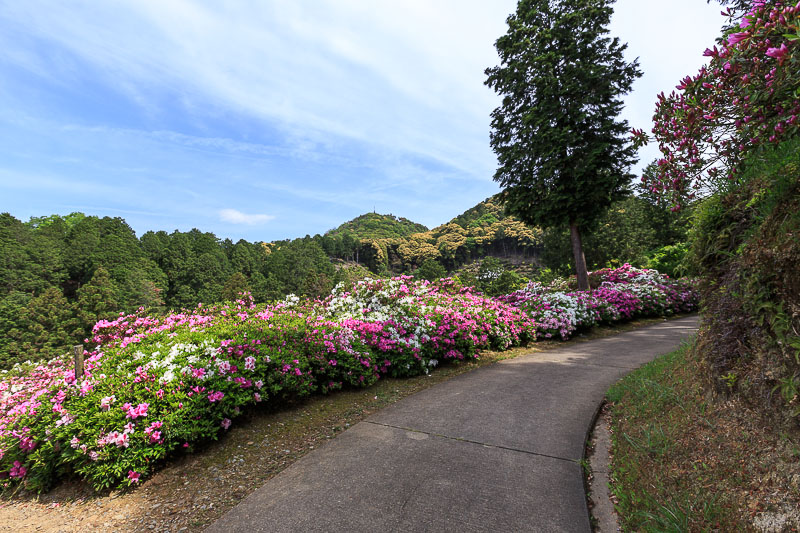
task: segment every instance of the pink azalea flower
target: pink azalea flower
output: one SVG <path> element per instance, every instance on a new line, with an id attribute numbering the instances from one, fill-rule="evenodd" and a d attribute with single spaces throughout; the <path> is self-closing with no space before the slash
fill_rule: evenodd
<path id="1" fill-rule="evenodd" d="M 107 396 L 101 399 L 100 405 L 102 410 L 107 411 L 112 403 L 114 403 L 115 399 L 115 396 L 111 395 L 112 396 Z"/>
<path id="2" fill-rule="evenodd" d="M 778 48 L 767 48 L 766 55 L 774 58 L 778 60 L 779 64 L 782 64 L 788 52 L 788 47 L 787 49 L 786 43 L 782 43 L 782 45 Z"/>
<path id="3" fill-rule="evenodd" d="M 738 32 L 740 33 L 735 33 L 728 35 L 727 41 L 729 46 L 733 46 L 738 43 L 749 37 L 751 35 L 747 32 Z"/>
<path id="4" fill-rule="evenodd" d="M 127 476 L 131 483 L 138 483 L 140 479 L 140 473 L 130 470 L 129 469 L 128 475 L 129 476 Z"/>
<path id="5" fill-rule="evenodd" d="M 224 418 L 221 422 L 220 426 L 221 425 L 226 431 L 230 426 L 231 424 L 231 420 L 227 418 Z"/>
<path id="6" fill-rule="evenodd" d="M 10 477 L 15 478 L 21 479 L 25 476 L 27 472 L 27 468 L 18 461 L 14 461 L 13 465 L 9 473 Z"/>

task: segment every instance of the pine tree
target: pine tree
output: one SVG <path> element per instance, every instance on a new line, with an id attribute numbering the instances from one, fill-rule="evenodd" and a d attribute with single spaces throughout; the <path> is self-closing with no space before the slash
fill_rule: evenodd
<path id="1" fill-rule="evenodd" d="M 491 144 L 500 164 L 493 178 L 503 187 L 501 195 L 507 211 L 527 223 L 542 227 L 569 226 L 579 288 L 588 289 L 588 279 L 581 236 L 624 191 L 631 178 L 627 168 L 635 161 L 635 150 L 627 141 L 628 123 L 617 119 L 622 107 L 621 96 L 629 92 L 634 79 L 640 75 L 637 61 L 626 63 L 622 54 L 627 46 L 607 36 L 613 0 L 520 0 L 516 12 L 508 17 L 508 31 L 495 42 L 502 64 L 486 70 L 487 84 L 503 97 L 502 104 L 492 114 Z"/>

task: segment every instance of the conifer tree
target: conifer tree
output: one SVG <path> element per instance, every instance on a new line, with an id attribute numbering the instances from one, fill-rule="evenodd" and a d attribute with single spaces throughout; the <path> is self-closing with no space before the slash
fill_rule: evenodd
<path id="1" fill-rule="evenodd" d="M 67 353 L 69 346 L 80 340 L 75 334 L 78 323 L 75 317 L 75 310 L 73 305 L 69 303 L 58 288 L 52 287 L 46 290 L 40 295 L 32 299 L 27 306 L 21 313 L 20 327 L 15 338 L 19 351 L 16 355 L 21 360 L 23 356 L 32 358 L 39 357 L 50 358 Z"/>
<path id="2" fill-rule="evenodd" d="M 222 298 L 226 301 L 234 301 L 240 298 L 239 297 L 240 293 L 248 292 L 252 292 L 247 279 L 245 275 L 240 272 L 236 272 L 226 282 L 222 290 Z"/>
<path id="3" fill-rule="evenodd" d="M 98 320 L 111 318 L 118 308 L 114 295 L 114 284 L 110 277 L 109 273 L 104 267 L 98 266 L 95 271 L 90 281 L 77 290 L 76 308 L 80 331 L 84 334 L 89 333 L 94 325 Z"/>
<path id="4" fill-rule="evenodd" d="M 626 122 L 617 118 L 623 106 L 621 96 L 629 92 L 634 79 L 640 75 L 637 60 L 627 64 L 622 55 L 627 46 L 607 36 L 613 0 L 519 0 L 516 12 L 507 18 L 508 31 L 495 42 L 502 65 L 486 69 L 487 84 L 503 97 L 502 104 L 492 114 L 490 143 L 500 162 L 494 178 L 503 188 L 501 196 L 507 211 L 527 223 L 545 228 L 556 226 L 569 226 L 579 288 L 588 289 L 588 278 L 581 236 L 623 192 L 632 178 L 627 169 L 635 160 L 635 151 L 626 138 L 629 129 Z"/>

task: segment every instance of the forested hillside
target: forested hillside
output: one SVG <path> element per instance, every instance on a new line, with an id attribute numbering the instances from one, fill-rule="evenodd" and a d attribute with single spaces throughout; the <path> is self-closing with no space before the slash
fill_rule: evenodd
<path id="1" fill-rule="evenodd" d="M 123 219 L 73 213 L 66 216 L 35 217 L 25 223 L 6 213 L 0 216 L 0 367 L 30 358 L 53 356 L 88 336 L 94 322 L 142 307 L 156 313 L 235 299 L 240 292 L 251 292 L 256 302 L 274 301 L 290 293 L 313 297 L 326 296 L 337 283 L 372 276 L 411 274 L 428 279 L 437 279 L 454 272 L 462 282 L 490 294 L 503 294 L 517 289 L 547 266 L 551 272 L 568 273 L 570 266 L 569 240 L 564 232 L 539 230 L 505 214 L 496 196 L 482 202 L 447 223 L 430 230 L 407 219 L 373 213 L 364 214 L 324 234 L 269 243 L 226 240 L 196 229 L 186 232 L 147 231 L 139 238 Z M 586 236 L 588 263 L 595 267 L 629 262 L 638 266 L 650 265 L 672 274 L 686 247 L 679 244 L 685 239 L 687 211 L 676 214 L 643 193 L 614 204 L 597 229 Z"/>
<path id="2" fill-rule="evenodd" d="M 59 353 L 68 345 L 83 340 L 97 320 L 144 307 L 156 312 L 234 299 L 239 292 L 250 291 L 258 301 L 269 301 L 293 292 L 312 296 L 326 294 L 338 279 L 335 268 L 316 237 L 269 243 L 232 242 L 195 229 L 188 232 L 146 232 L 139 239 L 122 218 L 100 218 L 77 213 L 39 218 L 24 223 L 6 213 L 0 216 L 0 365 L 5 366 L 16 361 Z"/>
<path id="3" fill-rule="evenodd" d="M 455 271 L 459 266 L 488 255 L 501 255 L 516 254 L 530 257 L 535 256 L 541 232 L 535 228 L 528 227 L 514 218 L 504 215 L 502 208 L 494 198 L 490 198 L 451 221 L 431 230 L 414 233 L 405 237 L 369 238 L 361 240 L 360 260 L 374 272 L 411 272 L 428 262 L 435 262 L 441 265 L 445 271 Z"/>
<path id="4" fill-rule="evenodd" d="M 374 213 L 366 213 L 355 218 L 326 233 L 324 237 L 336 238 L 346 233 L 350 233 L 355 238 L 360 240 L 367 239 L 400 238 L 407 237 L 412 234 L 428 231 L 427 227 L 404 218 L 391 215 L 385 215 Z"/>

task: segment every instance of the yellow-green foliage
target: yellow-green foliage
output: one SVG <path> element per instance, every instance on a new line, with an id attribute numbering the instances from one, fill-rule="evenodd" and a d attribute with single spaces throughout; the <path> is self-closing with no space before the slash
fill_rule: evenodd
<path id="1" fill-rule="evenodd" d="M 484 201 L 447 223 L 428 231 L 414 233 L 402 238 L 379 239 L 380 245 L 384 246 L 387 253 L 387 266 L 394 271 L 409 271 L 419 267 L 424 261 L 437 260 L 451 270 L 488 254 L 505 255 L 530 255 L 541 243 L 542 230 L 527 225 L 515 218 L 504 214 L 503 209 L 496 198 L 492 197 Z"/>

